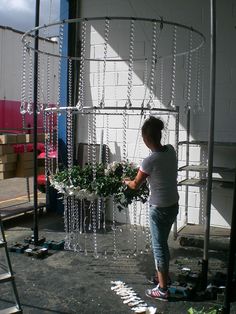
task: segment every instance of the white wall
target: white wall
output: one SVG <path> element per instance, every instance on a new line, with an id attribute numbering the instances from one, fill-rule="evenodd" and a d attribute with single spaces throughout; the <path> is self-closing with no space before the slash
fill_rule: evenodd
<path id="1" fill-rule="evenodd" d="M 105 1 L 87 0 L 82 2 L 82 17 L 101 16 L 126 16 L 156 18 L 160 16 L 167 20 L 182 23 L 195 28 L 202 32 L 206 37 L 205 52 L 205 58 L 203 64 L 205 70 L 203 102 L 204 111 L 191 113 L 191 139 L 202 140 L 208 140 L 209 102 L 208 98 L 209 82 L 209 30 L 210 26 L 209 1 L 195 1 L 191 0 L 171 1 L 150 0 L 146 1 L 135 0 Z M 236 48 L 234 41 L 235 27 L 236 4 L 234 0 L 224 1 L 217 0 L 217 59 L 215 137 L 216 141 L 236 141 L 236 126 L 234 122 L 236 117 L 236 96 L 234 91 L 236 62 L 234 57 Z M 127 88 L 127 76 L 128 66 L 127 62 L 107 63 L 105 86 L 106 105 L 112 105 L 123 106 L 126 100 Z M 229 226 L 232 206 L 232 190 L 218 189 L 213 191 L 211 224 L 219 226 Z M 108 50 L 108 55 L 113 58 L 128 56 L 129 40 L 129 24 L 121 23 L 111 28 Z M 180 106 L 180 139 L 186 139 L 186 121 L 184 93 L 186 87 L 184 82 L 186 73 L 185 65 L 186 57 L 181 57 L 177 59 L 176 72 L 176 104 Z M 97 105 L 102 91 L 102 64 L 98 73 L 98 62 L 92 62 L 86 65 L 86 72 L 91 74 L 86 79 L 86 105 Z M 140 118 L 128 117 L 127 137 L 128 155 L 132 160 L 134 155 L 136 162 L 149 153 L 141 141 L 137 140 L 140 123 Z M 189 190 L 189 222 L 196 223 L 203 223 L 203 213 L 205 201 L 205 192 L 192 186 Z M 109 143 L 114 159 L 120 159 L 122 154 L 122 118 L 117 116 L 109 118 Z M 95 23 L 92 28 L 88 30 L 87 52 L 94 58 L 103 57 L 104 27 L 101 23 Z M 135 57 L 143 58 L 147 55 L 151 55 L 152 30 L 148 25 L 138 24 L 135 41 Z M 140 106 L 146 90 L 148 96 L 148 90 L 144 82 L 144 62 L 134 62 L 134 86 L 132 92 L 133 105 Z M 160 104 L 160 88 L 158 81 L 158 65 L 155 85 L 155 95 L 156 105 L 163 108 L 167 107 L 170 98 L 171 64 L 168 60 L 165 65 L 164 77 L 163 102 Z M 225 165 L 235 166 L 235 159 L 236 151 L 233 147 L 226 150 L 215 149 L 215 165 Z M 207 162 L 206 148 L 192 147 L 190 151 L 190 163 L 196 164 L 202 161 Z M 172 32 L 165 27 L 160 41 L 162 45 L 158 46 L 162 55 L 170 51 L 172 40 Z M 87 124 L 84 116 L 79 122 L 79 141 L 87 141 Z M 178 220 L 180 226 L 184 220 L 184 206 L 185 190 L 182 186 L 179 191 L 181 209 Z M 175 139 L 174 120 L 170 118 L 166 140 L 173 144 Z M 184 49 L 188 46 L 188 41 L 184 34 L 178 31 L 177 46 Z M 179 165 L 185 165 L 186 148 L 182 145 L 179 150 Z M 97 139 L 100 140 L 101 129 L 105 124 L 105 120 L 97 118 Z M 190 105 L 194 108 L 194 89 L 196 85 L 196 77 L 193 73 L 192 80 L 192 92 Z M 184 179 L 184 173 L 180 173 L 179 180 Z M 190 176 L 197 177 L 198 173 L 191 173 Z M 198 44 L 196 39 L 193 44 Z M 193 61 L 193 71 L 195 66 Z"/>
<path id="2" fill-rule="evenodd" d="M 6 27 L 1 26 L 0 29 L 0 74 L 0 100 L 9 100 L 20 101 L 21 97 L 21 88 L 22 70 L 23 54 L 22 49 L 23 45 L 21 40 L 23 33 L 19 31 Z M 47 67 L 47 56 L 41 54 L 39 55 L 40 69 L 38 78 L 40 86 L 39 89 L 40 97 L 40 101 L 46 103 L 47 101 L 47 89 L 49 88 L 49 99 L 50 103 L 55 103 L 57 100 L 58 78 L 58 58 L 50 57 L 49 67 Z M 52 53 L 58 53 L 58 45 L 56 42 L 39 40 L 39 49 Z M 27 52 L 26 59 L 26 98 L 28 98 L 30 82 L 29 81 L 29 73 L 30 69 L 29 64 L 29 55 Z M 34 42 L 31 36 L 26 40 L 31 42 L 33 48 Z M 48 77 L 49 86 L 47 83 L 47 75 Z"/>

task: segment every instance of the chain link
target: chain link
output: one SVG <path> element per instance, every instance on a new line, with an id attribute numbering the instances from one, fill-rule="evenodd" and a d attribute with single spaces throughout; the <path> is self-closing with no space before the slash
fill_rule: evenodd
<path id="1" fill-rule="evenodd" d="M 105 84 L 106 68 L 107 58 L 108 46 L 108 42 L 110 26 L 110 20 L 106 18 L 105 23 L 104 41 L 104 49 L 103 66 L 103 73 L 102 90 L 102 95 L 100 103 L 100 107 L 103 108 L 105 107 Z"/>
<path id="2" fill-rule="evenodd" d="M 169 104 L 170 107 L 175 108 L 175 94 L 176 76 L 176 62 L 177 44 L 177 26 L 174 26 L 173 29 L 173 34 L 172 51 L 172 69 L 171 86 L 171 98 Z"/>
<path id="3" fill-rule="evenodd" d="M 153 26 L 152 43 L 152 54 L 151 65 L 150 80 L 149 99 L 148 103 L 147 104 L 147 108 L 150 109 L 154 106 L 153 100 L 154 96 L 154 82 L 156 65 L 157 55 L 156 51 L 157 49 L 157 23 L 155 22 L 153 22 Z"/>
<path id="4" fill-rule="evenodd" d="M 27 111 L 26 108 L 26 57 L 27 49 L 26 45 L 23 45 L 22 56 L 22 68 L 21 85 L 21 96 L 20 113 L 22 114 L 23 124 L 23 128 L 25 128 L 25 115 Z"/>
<path id="5" fill-rule="evenodd" d="M 29 113 L 31 115 L 33 112 L 32 103 L 33 105 L 33 62 L 32 51 L 30 51 L 29 54 L 29 78 L 28 76 L 29 83 L 28 100 L 27 109 L 27 113 Z"/>
<path id="6" fill-rule="evenodd" d="M 191 90 L 192 72 L 192 48 L 193 36 L 192 31 L 190 31 L 189 36 L 189 47 L 188 51 L 189 51 L 186 58 L 186 67 L 185 84 L 185 96 L 186 104 L 185 108 L 186 110 L 189 106 L 190 107 L 191 94 Z"/>
<path id="7" fill-rule="evenodd" d="M 130 29 L 130 37 L 129 56 L 129 63 L 128 76 L 127 95 L 127 99 L 126 104 L 125 104 L 127 108 L 131 108 L 132 106 L 131 98 L 133 83 L 133 70 L 134 52 L 134 48 L 135 30 L 135 24 L 134 20 L 131 20 Z"/>
<path id="8" fill-rule="evenodd" d="M 87 28 L 86 21 L 84 21 L 82 22 L 81 41 L 81 50 L 80 69 L 79 83 L 78 92 L 78 101 L 76 107 L 80 110 L 82 110 L 84 105 L 84 100 L 85 82 L 85 63 L 86 45 L 86 26 Z"/>

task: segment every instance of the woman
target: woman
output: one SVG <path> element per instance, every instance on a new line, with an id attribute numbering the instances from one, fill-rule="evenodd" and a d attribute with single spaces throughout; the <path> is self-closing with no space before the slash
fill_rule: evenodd
<path id="1" fill-rule="evenodd" d="M 145 145 L 151 150 L 151 154 L 143 160 L 140 168 L 134 180 L 125 179 L 124 183 L 131 189 L 136 189 L 147 179 L 150 185 L 150 197 L 149 201 L 150 207 L 150 228 L 152 240 L 152 245 L 158 281 L 159 281 L 158 285 L 153 289 L 149 289 L 146 291 L 146 295 L 152 298 L 158 299 L 166 301 L 169 295 L 167 286 L 169 267 L 169 261 L 170 257 L 168 243 L 168 238 L 172 225 L 175 220 L 178 213 L 178 201 L 179 197 L 177 187 L 177 160 L 175 151 L 172 145 L 168 144 L 163 146 L 161 143 L 161 137 L 164 126 L 163 121 L 152 116 L 145 121 L 142 127 L 142 135 Z"/>

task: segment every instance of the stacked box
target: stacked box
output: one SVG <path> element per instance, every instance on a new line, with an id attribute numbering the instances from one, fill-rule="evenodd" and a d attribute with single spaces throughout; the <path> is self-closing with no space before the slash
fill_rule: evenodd
<path id="1" fill-rule="evenodd" d="M 16 166 L 16 162 L 17 156 L 14 152 L 14 150 L 12 146 L 8 144 L 0 144 L 0 180 L 6 179 L 10 178 L 15 177 Z M 3 142 L 7 142 L 7 138 L 5 138 L 1 136 L 1 141 Z"/>
<path id="2" fill-rule="evenodd" d="M 18 154 L 17 160 L 16 171 L 16 177 L 29 177 L 33 176 L 33 172 L 34 162 L 33 163 L 34 153 L 32 152 L 24 152 L 26 153 Z"/>
<path id="3" fill-rule="evenodd" d="M 17 142 L 17 138 L 15 134 L 1 134 L 0 137 L 0 144 L 13 144 Z"/>
<path id="4" fill-rule="evenodd" d="M 0 155 L 10 154 L 14 153 L 14 149 L 12 145 L 6 145 L 8 144 L 3 145 L 5 144 L 0 144 Z"/>
<path id="5" fill-rule="evenodd" d="M 16 136 L 17 142 L 18 144 L 22 144 L 26 143 L 26 134 L 17 134 Z"/>
<path id="6" fill-rule="evenodd" d="M 25 137 L 26 143 L 32 143 L 34 139 L 34 135 L 32 134 L 25 134 Z M 45 134 L 41 133 L 39 134 L 37 134 L 37 142 L 40 142 L 44 143 L 45 139 Z"/>

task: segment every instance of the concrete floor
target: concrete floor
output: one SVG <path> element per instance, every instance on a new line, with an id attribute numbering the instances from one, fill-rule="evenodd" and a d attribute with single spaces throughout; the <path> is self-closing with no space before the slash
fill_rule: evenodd
<path id="1" fill-rule="evenodd" d="M 138 231 L 138 241 L 139 253 L 134 257 L 128 249 L 127 243 L 133 243 L 133 233 L 132 228 L 122 225 L 118 227 L 117 247 L 120 254 L 115 260 L 112 256 L 112 243 L 113 233 L 107 223 L 107 232 L 98 233 L 97 237 L 99 253 L 99 259 L 93 258 L 93 235 L 88 233 L 88 245 L 91 249 L 87 256 L 83 254 L 70 251 L 50 251 L 50 255 L 43 259 L 37 259 L 21 254 L 11 252 L 10 256 L 24 313 L 35 314 L 46 313 L 70 314 L 97 313 L 133 313 L 127 305 L 122 303 L 122 299 L 111 290 L 111 281 L 121 280 L 134 289 L 147 304 L 157 308 L 157 313 L 186 314 L 191 306 L 199 310 L 203 308 L 207 309 L 221 303 L 214 300 L 203 301 L 198 299 L 185 301 L 177 298 L 172 298 L 170 302 L 163 302 L 149 299 L 145 295 L 145 289 L 152 287 L 148 280 L 153 274 L 154 266 L 151 252 L 145 253 L 140 252 L 143 244 L 141 240 L 142 230 Z M 182 247 L 170 237 L 171 264 L 170 269 L 174 280 L 183 267 L 188 267 L 195 272 L 199 272 L 201 268 L 202 248 Z M 8 245 L 9 247 L 16 242 L 23 242 L 24 238 L 32 235 L 33 217 L 31 213 L 16 218 L 4 221 Z M 47 240 L 59 241 L 64 239 L 64 225 L 62 216 L 54 212 L 48 212 L 39 216 L 39 236 L 45 236 Z M 209 278 L 218 272 L 226 272 L 227 258 L 225 251 L 211 250 L 209 264 Z M 13 301 L 13 295 L 5 284 L 0 284 L 0 309 L 11 306 Z M 233 302 L 231 313 L 236 313 L 236 306 Z M 109 254 L 104 256 L 104 247 L 108 248 Z M 4 189 L 7 184 L 5 179 Z"/>

